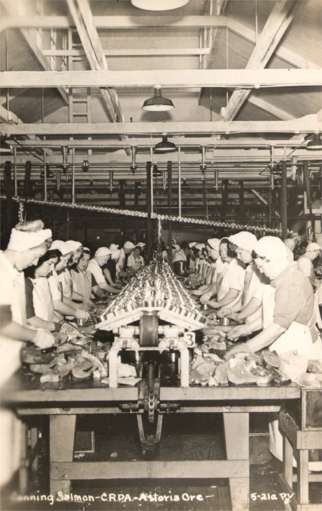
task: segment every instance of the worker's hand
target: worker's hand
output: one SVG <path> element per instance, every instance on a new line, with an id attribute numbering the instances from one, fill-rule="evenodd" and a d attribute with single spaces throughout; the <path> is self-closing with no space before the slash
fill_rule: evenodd
<path id="1" fill-rule="evenodd" d="M 191 291 L 191 293 L 193 296 L 197 296 L 198 297 L 202 295 L 203 291 L 198 289 Z"/>
<path id="2" fill-rule="evenodd" d="M 204 305 L 208 303 L 211 297 L 209 293 L 207 293 L 203 294 L 200 298 L 200 303 Z"/>
<path id="3" fill-rule="evenodd" d="M 226 353 L 224 357 L 227 360 L 238 353 L 247 353 L 251 352 L 251 351 L 246 341 L 245 343 L 241 343 L 236 346 L 235 346 L 228 351 Z"/>
<path id="4" fill-rule="evenodd" d="M 208 301 L 208 304 L 211 308 L 218 309 L 220 308 L 220 306 L 216 300 L 212 300 Z"/>
<path id="5" fill-rule="evenodd" d="M 33 339 L 33 343 L 40 349 L 47 349 L 51 347 L 55 344 L 55 337 L 47 330 L 41 329 L 37 329 L 36 333 Z"/>
<path id="6" fill-rule="evenodd" d="M 230 340 L 235 341 L 239 339 L 240 337 L 244 337 L 249 334 L 249 333 L 248 329 L 246 325 L 239 325 L 230 330 L 227 336 Z"/>
<path id="7" fill-rule="evenodd" d="M 228 314 L 228 316 L 229 318 L 237 323 L 241 323 L 243 321 L 239 319 L 239 313 L 235 312 L 232 312 Z"/>
<path id="8" fill-rule="evenodd" d="M 84 310 L 80 309 L 76 309 L 75 313 L 75 317 L 78 319 L 84 320 L 85 321 L 89 320 L 90 316 L 88 312 Z"/>
<path id="9" fill-rule="evenodd" d="M 217 316 L 221 318 L 230 316 L 232 313 L 231 308 L 229 307 L 221 307 L 217 312 Z"/>

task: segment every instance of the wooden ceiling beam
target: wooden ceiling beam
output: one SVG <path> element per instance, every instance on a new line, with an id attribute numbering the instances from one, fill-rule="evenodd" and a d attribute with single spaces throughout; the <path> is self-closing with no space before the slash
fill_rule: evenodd
<path id="1" fill-rule="evenodd" d="M 283 45 L 276 50 L 275 55 L 276 56 L 285 61 L 298 68 L 309 69 L 319 69 L 320 67 L 318 64 L 302 56 L 290 49 Z M 256 32 L 250 28 L 246 25 L 236 20 L 231 18 L 228 22 L 228 28 L 242 38 L 247 40 L 252 43 L 256 44 Z"/>
<path id="2" fill-rule="evenodd" d="M 182 28 L 224 27 L 228 25 L 228 18 L 224 16 L 187 16 L 181 17 L 170 15 L 146 16 L 148 15 L 134 16 L 116 16 L 94 16 L 94 22 L 97 29 L 122 30 L 151 28 L 155 27 Z M 10 15 L 0 20 L 0 32 L 10 28 L 46 28 L 67 29 L 75 26 L 68 16 L 18 16 Z"/>
<path id="3" fill-rule="evenodd" d="M 294 116 L 288 112 L 259 97 L 252 95 L 247 99 L 250 103 L 264 111 L 268 112 L 280 120 L 290 120 L 295 118 L 295 116 Z"/>
<path id="4" fill-rule="evenodd" d="M 281 69 L 211 69 L 149 70 L 111 71 L 107 70 L 71 71 L 9 71 L 0 73 L 0 88 L 36 88 L 71 87 L 88 87 L 131 88 L 154 87 L 156 83 L 168 88 L 212 87 L 217 88 L 254 88 L 299 87 L 320 87 L 322 83 L 322 72 L 318 69 Z"/>
<path id="5" fill-rule="evenodd" d="M 224 121 L 178 122 L 140 122 L 118 123 L 102 123 L 88 124 L 84 123 L 62 124 L 58 123 L 52 124 L 43 123 L 35 124 L 30 123 L 19 125 L 12 125 L 4 123 L 0 125 L 0 133 L 10 135 L 24 135 L 28 134 L 51 135 L 55 135 L 59 136 L 66 135 L 113 135 L 117 136 L 126 135 L 161 135 L 165 133 L 169 135 L 194 134 L 225 134 L 278 133 L 295 134 L 315 132 L 322 132 L 322 120 L 318 119 L 316 115 L 312 115 L 288 121 L 238 121 L 230 122 Z"/>
<path id="6" fill-rule="evenodd" d="M 108 68 L 105 56 L 103 50 L 96 28 L 94 24 L 91 10 L 87 0 L 67 0 L 69 11 L 77 28 L 77 31 L 84 49 L 90 68 L 97 71 L 102 70 L 107 70 Z M 117 94 L 115 90 L 107 89 L 102 88 L 100 92 L 104 108 L 109 118 L 113 122 L 118 121 L 122 121 L 122 115 Z"/>
<path id="7" fill-rule="evenodd" d="M 258 38 L 257 42 L 247 63 L 246 69 L 254 69 L 265 68 L 281 41 L 294 18 L 293 8 L 295 4 L 295 0 L 282 0 L 275 4 L 265 24 L 263 29 Z M 226 121 L 233 120 L 237 115 L 251 93 L 251 90 L 235 90 L 231 96 L 226 107 L 223 110 L 223 116 Z"/>
<path id="8" fill-rule="evenodd" d="M 48 60 L 43 54 L 41 49 L 38 44 L 34 31 L 26 28 L 26 26 L 21 28 L 20 32 L 22 36 L 30 49 L 36 58 L 41 67 L 46 71 L 51 71 L 52 69 Z M 20 3 L 17 9 L 16 2 L 7 2 L 2 4 L 4 7 L 10 18 L 16 18 L 20 17 L 23 18 L 28 16 L 15 16 L 20 9 L 21 12 L 21 8 L 25 9 L 24 3 Z M 61 86 L 57 88 L 60 95 L 65 103 L 68 104 L 68 95 L 66 90 Z M 3 17 L 0 23 L 0 31 L 1 29 L 1 23 L 4 22 L 5 24 L 6 17 Z M 26 14 L 25 12 L 22 14 Z"/>
<path id="9" fill-rule="evenodd" d="M 220 139 L 216 136 L 200 137 L 196 137 L 172 136 L 171 141 L 177 145 L 187 148 L 196 148 L 200 146 L 210 147 L 220 150 L 224 150 L 227 148 L 256 149 L 254 148 L 267 149 L 272 146 L 275 147 L 301 147 L 302 144 L 296 141 L 276 139 L 268 139 L 256 137 L 244 137 L 238 140 L 235 136 L 233 139 Z M 60 139 L 52 140 L 54 139 L 31 141 L 23 141 L 19 146 L 30 147 L 44 147 L 57 148 L 61 149 L 62 146 L 84 149 L 90 148 L 107 150 L 110 148 L 124 147 L 126 145 L 136 147 L 140 146 L 149 147 L 153 147 L 159 140 L 149 137 L 143 138 L 128 138 L 127 144 L 119 140 L 115 140 L 107 139 L 108 140 L 97 139 L 85 140 L 81 139 L 65 140 Z"/>
<path id="10" fill-rule="evenodd" d="M 0 106 L 0 122 L 10 123 L 14 123 L 17 124 L 22 123 L 21 119 L 14 113 L 1 105 Z"/>
<path id="11" fill-rule="evenodd" d="M 206 55 L 210 53 L 210 48 L 200 48 L 155 48 L 125 49 L 103 49 L 103 52 L 106 57 L 118 57 L 143 56 L 141 57 L 150 56 L 171 56 Z M 85 52 L 80 50 L 43 50 L 43 54 L 46 56 L 54 56 L 58 57 L 73 56 L 81 56 L 85 55 Z"/>

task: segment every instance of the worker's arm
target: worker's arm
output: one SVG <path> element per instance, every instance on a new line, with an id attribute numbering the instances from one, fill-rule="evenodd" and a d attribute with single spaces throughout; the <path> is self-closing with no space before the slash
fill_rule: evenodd
<path id="1" fill-rule="evenodd" d="M 40 328 L 51 331 L 51 332 L 55 331 L 56 327 L 55 323 L 51 321 L 47 321 L 40 318 L 36 316 L 34 316 L 27 319 L 27 325 L 28 325 L 32 328 Z"/>
<path id="2" fill-rule="evenodd" d="M 237 298 L 240 293 L 240 291 L 235 289 L 230 288 L 226 294 L 222 299 L 217 301 L 211 299 L 208 303 L 209 306 L 215 309 L 219 309 L 223 307 L 227 306 Z"/>
<path id="3" fill-rule="evenodd" d="M 254 297 L 247 303 L 247 305 L 239 311 L 236 315 L 236 320 L 239 321 L 243 321 L 247 319 L 250 316 L 259 310 L 261 306 L 262 301 Z"/>
<path id="4" fill-rule="evenodd" d="M 109 285 L 113 287 L 115 286 L 115 284 L 112 278 L 110 270 L 108 268 L 104 268 L 103 272 L 106 280 Z"/>
<path id="5" fill-rule="evenodd" d="M 14 340 L 27 341 L 33 341 L 36 334 L 36 330 L 23 325 L 21 325 L 13 321 L 10 322 L 0 330 L 1 335 L 10 338 Z"/>
<path id="6" fill-rule="evenodd" d="M 237 353 L 242 352 L 250 352 L 254 353 L 268 347 L 269 346 L 280 337 L 280 335 L 284 333 L 286 329 L 275 323 L 272 323 L 256 336 L 252 339 L 244 343 L 238 345 L 227 352 L 224 358 L 229 358 Z M 247 325 L 242 325 L 243 327 Z"/>

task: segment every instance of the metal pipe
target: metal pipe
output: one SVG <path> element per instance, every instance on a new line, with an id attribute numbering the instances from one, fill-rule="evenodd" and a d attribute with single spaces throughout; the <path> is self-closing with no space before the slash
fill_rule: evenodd
<path id="1" fill-rule="evenodd" d="M 287 170 L 286 163 L 284 160 L 282 163 L 282 180 L 281 195 L 280 200 L 281 218 L 282 236 L 284 240 L 287 236 Z"/>
<path id="2" fill-rule="evenodd" d="M 14 177 L 14 196 L 17 197 L 18 197 L 18 179 L 17 172 L 16 155 L 16 149 L 14 146 L 13 151 L 13 159 Z"/>
<path id="3" fill-rule="evenodd" d="M 181 173 L 181 149 L 182 148 L 178 147 L 178 192 L 178 216 L 181 217 L 182 215 L 182 191 L 181 184 L 182 186 Z"/>
<path id="4" fill-rule="evenodd" d="M 153 149 L 151 146 L 150 151 L 151 163 L 150 182 L 146 184 L 150 186 L 150 190 L 151 208 L 151 215 L 153 215 L 154 211 L 154 198 L 153 179 Z"/>
<path id="5" fill-rule="evenodd" d="M 73 148 L 72 151 L 72 203 L 74 206 L 75 202 L 75 148 Z"/>
<path id="6" fill-rule="evenodd" d="M 47 155 L 45 149 L 43 152 L 43 160 L 44 178 L 44 200 L 47 201 Z"/>

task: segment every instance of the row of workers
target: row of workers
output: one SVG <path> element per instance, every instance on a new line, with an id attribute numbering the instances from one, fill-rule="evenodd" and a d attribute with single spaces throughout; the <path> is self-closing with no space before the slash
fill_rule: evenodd
<path id="1" fill-rule="evenodd" d="M 24 342 L 29 341 L 40 349 L 50 348 L 55 342 L 54 332 L 60 327 L 61 321 L 67 318 L 72 319 L 87 320 L 96 298 L 119 292 L 122 280 L 130 276 L 145 264 L 141 253 L 144 243 L 136 245 L 129 241 L 124 243 L 122 248 L 115 244 L 98 248 L 92 258 L 90 250 L 79 242 L 71 240 L 66 241 L 52 240 L 52 231 L 45 228 L 41 220 L 19 224 L 12 229 L 10 239 L 6 250 L 0 252 L 0 280 L 1 284 L 0 303 L 0 388 L 20 366 L 20 352 Z M 0 410 L 0 450 L 1 454 L 0 473 L 0 487 L 7 483 L 18 466 L 20 446 L 18 439 L 19 421 L 8 410 Z"/>
<path id="2" fill-rule="evenodd" d="M 305 254 L 299 261 L 294 261 L 292 251 L 279 237 L 265 236 L 258 240 L 253 233 L 243 231 L 221 240 L 211 239 L 207 241 L 208 251 L 214 269 L 211 280 L 194 292 L 205 306 L 216 311 L 218 316 L 231 318 L 238 324 L 228 332 L 229 339 L 240 342 L 226 353 L 226 359 L 240 352 L 256 353 L 264 349 L 274 350 L 277 354 L 296 353 L 305 357 L 309 360 L 322 360 L 322 344 L 319 330 L 316 325 L 319 315 L 312 284 L 312 261 L 321 253 L 321 247 L 315 243 L 308 244 Z M 276 419 L 269 424 L 270 436 L 270 448 L 273 455 L 281 460 L 283 456 L 282 439 L 278 429 L 278 423 Z M 322 463 L 314 462 L 309 465 L 312 470 L 321 470 Z"/>

